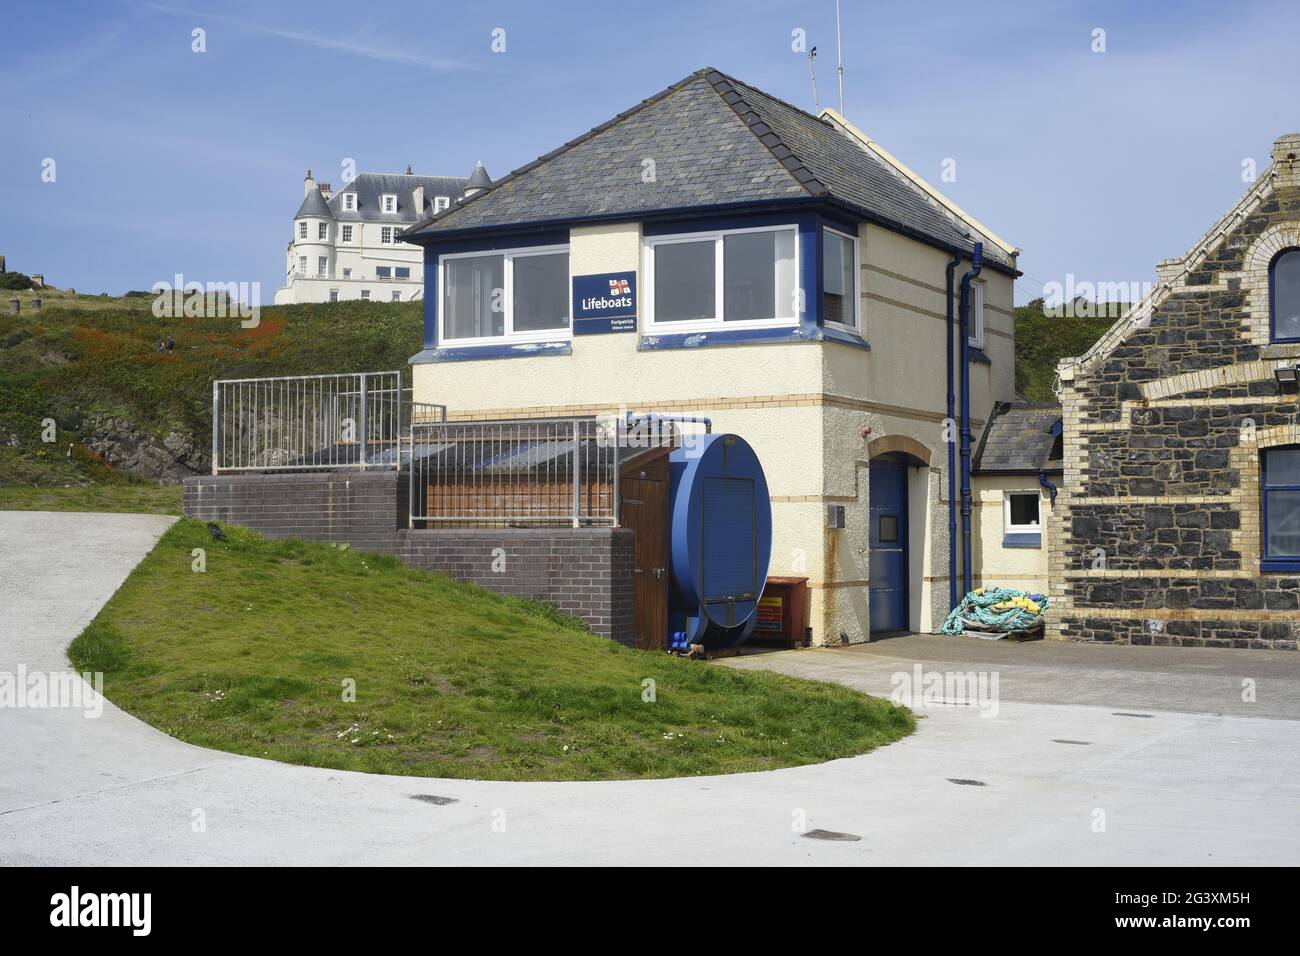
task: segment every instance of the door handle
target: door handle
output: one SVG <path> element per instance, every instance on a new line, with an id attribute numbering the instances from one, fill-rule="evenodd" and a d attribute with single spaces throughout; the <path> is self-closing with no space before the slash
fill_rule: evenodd
<path id="1" fill-rule="evenodd" d="M 664 573 L 665 568 L 661 567 L 654 568 L 654 572 L 656 579 L 661 579 Z"/>

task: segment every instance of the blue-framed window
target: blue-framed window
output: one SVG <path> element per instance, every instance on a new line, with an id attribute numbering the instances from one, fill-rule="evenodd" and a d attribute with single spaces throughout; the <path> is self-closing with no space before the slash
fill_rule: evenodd
<path id="1" fill-rule="evenodd" d="M 1264 570 L 1300 571 L 1300 445 L 1265 449 L 1261 454 L 1261 486 L 1263 546 L 1262 564 Z"/>
<path id="2" fill-rule="evenodd" d="M 1281 251 L 1271 262 L 1269 272 L 1271 330 L 1271 340 L 1277 342 L 1300 342 L 1300 247 Z"/>

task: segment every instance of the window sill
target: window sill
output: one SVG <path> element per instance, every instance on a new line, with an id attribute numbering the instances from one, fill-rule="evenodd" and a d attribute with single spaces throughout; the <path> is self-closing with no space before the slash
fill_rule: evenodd
<path id="1" fill-rule="evenodd" d="M 819 327 L 811 324 L 799 324 L 776 327 L 736 329 L 722 328 L 689 332 L 646 332 L 639 337 L 637 351 L 643 351 L 757 344 L 776 344 L 798 342 L 835 341 L 866 349 L 871 348 L 864 338 L 846 328 Z"/>
<path id="2" fill-rule="evenodd" d="M 1041 532 L 1014 532 L 1016 533 L 1005 533 L 1002 544 L 1004 548 L 1041 548 Z"/>
<path id="3" fill-rule="evenodd" d="M 988 365 L 992 364 L 991 360 L 984 351 L 983 348 L 971 345 L 968 349 L 968 353 L 970 361 L 980 364 Z"/>
<path id="4" fill-rule="evenodd" d="M 1260 571 L 1266 573 L 1270 572 L 1295 574 L 1300 573 L 1300 558 L 1288 559 L 1266 559 L 1261 559 L 1260 566 Z"/>
<path id="5" fill-rule="evenodd" d="M 572 341 L 566 338 L 561 340 L 529 342 L 503 342 L 479 345 L 462 345 L 440 346 L 423 350 L 409 359 L 410 364 L 430 364 L 448 362 L 510 358 L 521 358 L 558 355 L 568 355 L 572 353 Z"/>

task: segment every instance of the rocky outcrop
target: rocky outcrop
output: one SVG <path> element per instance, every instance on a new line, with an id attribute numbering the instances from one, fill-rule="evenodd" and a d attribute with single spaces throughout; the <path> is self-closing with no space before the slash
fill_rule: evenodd
<path id="1" fill-rule="evenodd" d="M 172 431 L 160 442 L 153 436 L 139 429 L 127 419 L 116 417 L 100 417 L 87 421 L 82 443 L 106 462 L 118 469 L 140 477 L 171 483 L 179 482 L 185 477 L 210 471 L 210 457 L 190 433 Z"/>

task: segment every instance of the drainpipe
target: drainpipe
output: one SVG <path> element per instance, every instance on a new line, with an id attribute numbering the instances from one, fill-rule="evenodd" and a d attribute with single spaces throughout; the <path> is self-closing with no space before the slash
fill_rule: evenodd
<path id="1" fill-rule="evenodd" d="M 1057 496 L 1058 488 L 1047 477 L 1047 472 L 1041 469 L 1037 477 L 1041 487 L 1048 491 L 1050 503 L 1054 507 Z"/>
<path id="2" fill-rule="evenodd" d="M 982 267 L 982 242 L 975 242 L 972 258 L 972 268 L 962 276 L 960 288 L 960 320 L 959 324 L 961 381 L 960 420 L 961 494 L 963 577 L 964 594 L 972 591 L 972 566 L 971 514 L 972 508 L 970 462 L 970 448 L 971 432 L 970 428 L 969 345 L 970 299 L 971 283 L 980 274 Z"/>
<path id="3" fill-rule="evenodd" d="M 962 260 L 960 253 L 955 253 L 946 270 L 946 381 L 947 385 L 946 420 L 953 423 L 955 410 L 954 355 L 954 327 L 956 318 L 954 304 L 955 270 Z M 951 434 L 947 439 L 948 477 L 948 538 L 950 611 L 958 605 L 957 589 L 956 520 L 956 445 Z"/>

